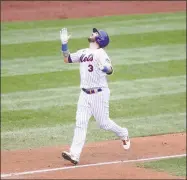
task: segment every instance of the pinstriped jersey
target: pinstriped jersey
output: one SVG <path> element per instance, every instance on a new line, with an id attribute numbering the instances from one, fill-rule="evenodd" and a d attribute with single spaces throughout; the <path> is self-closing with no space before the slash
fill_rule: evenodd
<path id="1" fill-rule="evenodd" d="M 110 66 L 112 67 L 110 58 L 109 57 L 105 51 L 105 50 L 101 48 L 99 49 L 95 49 L 85 48 L 87 49 L 82 49 L 74 53 L 71 53 L 70 56 L 73 64 L 74 63 L 80 63 L 80 88 L 84 88 L 88 89 L 91 88 L 108 87 L 107 78 L 107 74 L 101 71 L 98 67 L 97 62 L 101 62 L 101 64 Z"/>

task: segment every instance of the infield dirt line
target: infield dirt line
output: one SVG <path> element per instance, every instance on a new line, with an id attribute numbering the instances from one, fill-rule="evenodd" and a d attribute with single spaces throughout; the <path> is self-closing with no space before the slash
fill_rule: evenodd
<path id="1" fill-rule="evenodd" d="M 57 168 L 43 169 L 32 171 L 28 171 L 13 173 L 1 174 L 1 178 L 5 178 L 8 177 L 24 175 L 33 174 L 43 173 L 47 172 L 58 171 L 72 169 L 79 168 L 90 167 L 106 165 L 116 164 L 125 163 L 140 162 L 147 161 L 151 161 L 165 159 L 173 158 L 184 157 L 187 155 L 185 154 L 177 154 L 179 155 L 162 156 L 155 157 L 149 158 L 143 158 L 131 160 L 112 161 L 110 162 L 104 162 L 92 164 L 80 165 L 76 166 L 64 167 Z"/>

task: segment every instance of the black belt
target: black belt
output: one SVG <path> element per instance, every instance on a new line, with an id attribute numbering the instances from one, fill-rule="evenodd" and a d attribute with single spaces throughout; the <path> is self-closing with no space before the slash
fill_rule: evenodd
<path id="1" fill-rule="evenodd" d="M 88 94 L 92 94 L 102 91 L 102 89 L 101 88 L 95 89 L 88 89 L 82 88 L 83 91 Z"/>

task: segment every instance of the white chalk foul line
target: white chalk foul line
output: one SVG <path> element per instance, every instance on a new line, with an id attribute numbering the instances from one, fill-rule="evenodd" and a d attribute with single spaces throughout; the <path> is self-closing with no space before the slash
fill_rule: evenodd
<path id="1" fill-rule="evenodd" d="M 64 167 L 48 169 L 44 169 L 32 171 L 28 171 L 15 173 L 1 174 L 1 178 L 9 177 L 14 176 L 26 175 L 30 174 L 34 174 L 48 172 L 64 170 L 71 169 L 79 168 L 90 167 L 106 165 L 116 164 L 123 163 L 140 162 L 145 161 L 149 161 L 165 159 L 181 157 L 185 157 L 187 155 L 185 154 L 181 154 L 177 155 L 163 156 L 148 158 L 137 159 L 131 160 L 124 160 L 118 161 L 104 162 L 92 164 L 80 165 L 76 166 Z"/>

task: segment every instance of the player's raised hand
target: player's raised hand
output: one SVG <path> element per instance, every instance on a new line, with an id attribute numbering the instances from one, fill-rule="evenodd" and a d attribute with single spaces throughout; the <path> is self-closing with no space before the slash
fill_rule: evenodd
<path id="1" fill-rule="evenodd" d="M 69 39 L 71 35 L 68 35 L 68 33 L 67 28 L 62 28 L 60 32 L 60 37 L 62 44 L 67 44 Z"/>

